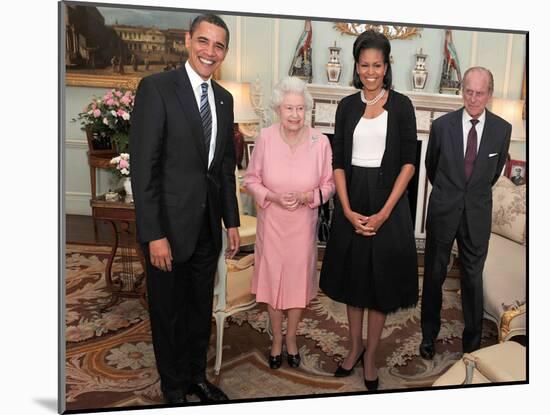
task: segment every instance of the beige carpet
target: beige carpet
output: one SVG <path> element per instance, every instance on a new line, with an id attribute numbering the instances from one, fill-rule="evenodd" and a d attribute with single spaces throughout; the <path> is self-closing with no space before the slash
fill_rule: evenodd
<path id="1" fill-rule="evenodd" d="M 126 300 L 102 313 L 101 306 L 107 303 L 110 297 L 106 291 L 103 272 L 110 249 L 106 247 L 79 245 L 68 245 L 66 261 L 67 273 L 67 309 L 66 314 L 67 330 L 66 390 L 67 410 L 87 410 L 99 408 L 151 405 L 162 403 L 161 399 L 147 312 L 136 299 Z M 246 399 L 324 394 L 364 391 L 362 372 L 358 367 L 349 378 L 334 378 L 332 374 L 338 363 L 347 353 L 346 320 L 345 305 L 334 302 L 320 292 L 305 311 L 299 328 L 298 339 L 302 361 L 300 369 L 290 369 L 284 361 L 282 369 L 274 371 L 269 369 L 266 359 L 271 341 L 266 333 L 267 313 L 264 305 L 259 305 L 251 310 L 234 316 L 226 322 L 223 363 L 220 376 L 214 378 L 215 334 L 211 339 L 208 355 L 210 379 L 219 384 L 231 399 Z M 438 352 L 434 361 L 425 361 L 418 356 L 418 347 L 421 337 L 419 325 L 420 307 L 402 311 L 389 316 L 383 334 L 377 361 L 381 390 L 400 389 L 428 386 L 462 355 L 460 338 L 463 327 L 457 278 L 447 278 L 444 294 L 441 331 L 436 348 Z M 484 321 L 483 346 L 497 343 L 496 327 L 492 323 Z M 123 266 L 115 260 L 113 269 L 116 276 Z M 140 267 L 135 257 L 134 267 Z M 456 268 L 451 275 L 457 276 Z"/>

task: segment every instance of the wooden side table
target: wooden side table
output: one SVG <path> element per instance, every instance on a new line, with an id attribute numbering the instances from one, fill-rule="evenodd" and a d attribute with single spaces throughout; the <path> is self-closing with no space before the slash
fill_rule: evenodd
<path id="1" fill-rule="evenodd" d="M 119 247 L 119 236 L 123 233 L 129 234 L 132 229 L 132 224 L 135 224 L 135 212 L 133 202 L 117 201 L 106 201 L 104 195 L 95 198 L 91 198 L 90 202 L 92 209 L 93 218 L 104 220 L 110 223 L 113 229 L 114 235 L 114 243 L 105 270 L 105 276 L 107 289 L 112 295 L 110 302 L 101 308 L 104 310 L 116 304 L 123 298 L 138 298 L 144 307 L 148 308 L 146 297 L 146 265 L 142 250 L 134 238 L 135 243 L 131 247 L 125 246 L 121 246 L 123 269 L 117 278 L 113 278 L 112 267 L 115 256 Z M 130 251 L 134 247 L 142 267 L 142 272 L 138 274 L 135 272 L 132 261 L 132 256 Z"/>

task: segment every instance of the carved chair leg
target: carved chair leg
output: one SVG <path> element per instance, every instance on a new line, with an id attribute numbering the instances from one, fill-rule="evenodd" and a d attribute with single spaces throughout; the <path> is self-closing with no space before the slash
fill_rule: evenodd
<path id="1" fill-rule="evenodd" d="M 224 328 L 225 320 L 227 316 L 224 312 L 220 312 L 215 313 L 216 329 L 216 356 L 215 365 L 214 369 L 215 375 L 219 375 L 221 367 L 222 358 L 223 350 L 223 342 Z"/>

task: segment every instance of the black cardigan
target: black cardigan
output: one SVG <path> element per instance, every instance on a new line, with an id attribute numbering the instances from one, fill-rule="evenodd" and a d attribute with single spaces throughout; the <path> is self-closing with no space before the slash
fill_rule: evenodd
<path id="1" fill-rule="evenodd" d="M 383 108 L 388 112 L 386 144 L 380 168 L 377 187 L 391 189 L 404 164 L 415 164 L 417 145 L 417 133 L 415 112 L 409 97 L 390 89 L 388 99 Z M 353 133 L 365 110 L 366 104 L 362 102 L 360 92 L 343 98 L 338 105 L 336 115 L 334 136 L 332 141 L 333 153 L 333 169 L 344 169 L 346 176 L 346 181 L 349 189 L 350 184 L 353 137 Z"/>

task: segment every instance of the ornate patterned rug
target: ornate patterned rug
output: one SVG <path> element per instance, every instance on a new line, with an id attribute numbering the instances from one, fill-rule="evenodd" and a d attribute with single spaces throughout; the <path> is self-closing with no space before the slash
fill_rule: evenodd
<path id="1" fill-rule="evenodd" d="M 66 285 L 66 398 L 68 410 L 88 410 L 98 408 L 156 405 L 162 403 L 151 338 L 148 313 L 136 299 L 126 300 L 102 312 L 101 306 L 107 304 L 110 298 L 105 285 L 104 270 L 110 248 L 100 246 L 68 245 L 66 255 L 67 278 Z M 223 364 L 218 378 L 212 373 L 215 357 L 215 333 L 212 337 L 208 352 L 209 378 L 220 386 L 231 399 L 247 399 L 355 392 L 364 390 L 361 370 L 357 368 L 349 378 L 336 378 L 331 375 L 347 352 L 346 321 L 345 305 L 333 301 L 320 292 L 304 312 L 298 335 L 302 364 L 299 369 L 291 369 L 284 361 L 282 368 L 274 371 L 269 369 L 266 357 L 269 352 L 270 342 L 267 332 L 267 310 L 263 304 L 229 318 L 225 326 Z M 383 333 L 377 361 L 381 390 L 400 389 L 428 386 L 451 365 L 461 357 L 461 335 L 463 328 L 459 289 L 458 270 L 453 269 L 445 282 L 441 331 L 436 347 L 437 353 L 434 361 L 425 361 L 418 355 L 418 346 L 421 339 L 420 324 L 420 306 L 388 316 Z M 497 330 L 493 323 L 484 321 L 482 346 L 497 343 Z M 115 274 L 123 268 L 115 259 L 113 270 Z M 134 266 L 140 267 L 136 256 Z"/>

